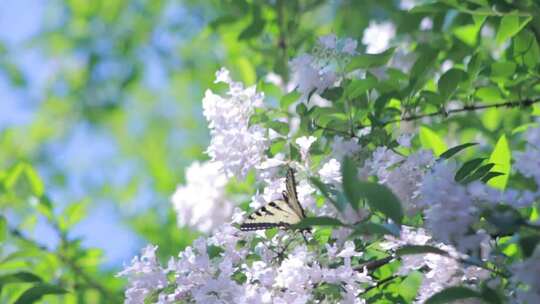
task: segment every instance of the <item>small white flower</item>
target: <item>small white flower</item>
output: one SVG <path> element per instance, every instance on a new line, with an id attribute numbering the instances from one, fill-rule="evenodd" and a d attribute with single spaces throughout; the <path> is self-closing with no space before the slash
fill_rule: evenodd
<path id="1" fill-rule="evenodd" d="M 452 60 L 447 59 L 447 60 L 444 61 L 441 66 L 441 73 L 444 73 L 452 68 L 454 64 Z"/>
<path id="2" fill-rule="evenodd" d="M 411 141 L 413 137 L 413 134 L 401 134 L 397 139 L 397 141 L 401 146 L 409 148 L 411 147 Z"/>
<path id="3" fill-rule="evenodd" d="M 323 167 L 319 170 L 319 174 L 320 176 L 322 181 L 327 184 L 336 184 L 334 185 L 340 184 L 342 179 L 341 176 L 341 164 L 334 158 L 332 158 L 322 166 Z"/>
<path id="4" fill-rule="evenodd" d="M 433 27 L 433 21 L 432 19 L 428 17 L 424 17 L 421 21 L 420 25 L 420 29 L 424 31 L 431 30 Z"/>
<path id="5" fill-rule="evenodd" d="M 232 83 L 232 78 L 230 77 L 230 73 L 226 68 L 222 67 L 221 69 L 216 72 L 216 78 L 214 82 L 215 83 L 223 82 L 228 84 Z"/>
<path id="6" fill-rule="evenodd" d="M 354 243 L 351 241 L 346 241 L 343 249 L 337 256 L 340 257 L 344 258 L 348 258 L 356 256 L 361 256 L 362 254 L 356 251 Z"/>
<path id="7" fill-rule="evenodd" d="M 367 46 L 366 52 L 369 54 L 373 54 L 380 53 L 387 49 L 391 40 L 394 38 L 396 31 L 394 24 L 391 22 L 386 22 L 378 23 L 374 21 L 370 21 L 369 26 L 364 30 L 364 34 L 362 39 L 362 43 Z"/>
<path id="8" fill-rule="evenodd" d="M 126 299 L 124 303 L 143 303 L 146 297 L 154 290 L 166 287 L 168 283 L 165 271 L 160 265 L 157 259 L 156 254 L 157 246 L 149 245 L 142 250 L 141 257 L 134 257 L 130 266 L 125 267 L 124 270 L 117 274 L 117 276 L 124 276 L 128 278 L 128 286 L 125 292 Z"/>
<path id="9" fill-rule="evenodd" d="M 261 163 L 264 158 L 268 143 L 265 129 L 258 125 L 249 126 L 249 120 L 255 109 L 263 106 L 264 95 L 256 92 L 255 87 L 244 88 L 242 84 L 233 82 L 230 78 L 229 72 L 223 68 L 216 74 L 217 80 L 229 83 L 229 91 L 225 97 L 214 94 L 208 89 L 203 100 L 203 113 L 209 123 L 211 142 L 207 152 L 212 161 L 221 163 L 223 172 L 229 177 L 234 176 L 240 179 L 244 178 L 250 169 Z"/>
<path id="10" fill-rule="evenodd" d="M 179 225 L 184 226 L 190 226 L 204 232 L 208 232 L 230 219 L 234 204 L 225 197 L 225 187 L 228 180 L 225 175 L 221 172 L 221 165 L 216 163 L 208 162 L 203 163 L 195 162 L 186 169 L 186 184 L 178 187 L 171 199 L 174 207 L 176 211 Z"/>
<path id="11" fill-rule="evenodd" d="M 300 151 L 302 159 L 305 160 L 307 159 L 308 153 L 311 146 L 317 139 L 317 138 L 313 136 L 305 137 L 307 136 L 303 136 L 298 138 L 297 138 L 295 142 L 300 147 Z"/>
<path id="12" fill-rule="evenodd" d="M 339 161 L 343 160 L 344 156 L 349 156 L 353 155 L 361 150 L 361 147 L 358 142 L 356 138 L 349 139 L 345 139 L 339 136 L 335 136 L 332 142 L 332 157 Z"/>

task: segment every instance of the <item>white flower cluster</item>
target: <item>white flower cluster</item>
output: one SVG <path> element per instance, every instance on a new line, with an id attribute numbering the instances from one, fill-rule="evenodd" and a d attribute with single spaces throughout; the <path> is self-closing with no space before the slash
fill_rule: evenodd
<path id="1" fill-rule="evenodd" d="M 454 180 L 454 176 L 457 168 L 454 162 L 441 162 L 434 165 L 431 171 L 425 177 L 420 188 L 421 206 L 425 206 L 426 226 L 434 237 L 438 240 L 447 244 L 454 244 L 460 251 L 464 251 L 477 248 L 480 242 L 485 236 L 480 233 L 471 233 L 472 226 L 478 219 L 479 209 L 467 191 L 467 188 Z"/>
<path id="2" fill-rule="evenodd" d="M 302 99 L 306 99 L 311 93 L 319 94 L 336 83 L 339 79 L 343 69 L 349 58 L 356 53 L 357 41 L 351 38 L 339 39 L 332 34 L 320 38 L 312 54 L 304 54 L 297 57 L 291 61 L 292 79 L 293 84 L 302 95 Z"/>
<path id="3" fill-rule="evenodd" d="M 513 265 L 512 269 L 514 273 L 513 280 L 515 283 L 522 284 L 516 291 L 516 296 L 519 303 L 525 303 L 529 304 L 536 303 L 540 303 L 540 246 L 537 246 L 533 254 L 528 258 Z"/>
<path id="4" fill-rule="evenodd" d="M 447 287 L 460 285 L 469 282 L 475 282 L 480 279 L 484 279 L 489 276 L 489 272 L 481 268 L 474 266 L 467 266 L 459 263 L 458 259 L 460 255 L 454 247 L 439 243 L 435 243 L 427 232 L 423 229 L 403 226 L 401 232 L 400 238 L 387 236 L 385 242 L 381 243 L 381 247 L 387 250 L 395 249 L 405 245 L 429 245 L 448 253 L 448 256 L 432 253 L 408 255 L 402 257 L 402 265 L 398 273 L 400 275 L 406 275 L 412 271 L 427 268 L 416 298 L 415 303 L 423 303 L 433 295 Z"/>
<path id="5" fill-rule="evenodd" d="M 211 135 L 211 142 L 207 152 L 213 161 L 221 163 L 223 170 L 228 177 L 235 176 L 240 179 L 244 178 L 250 169 L 261 163 L 268 145 L 265 129 L 257 125 L 249 126 L 249 120 L 255 109 L 263 107 L 264 94 L 256 92 L 255 86 L 244 88 L 243 84 L 232 80 L 229 75 L 229 71 L 223 68 L 216 74 L 216 82 L 225 82 L 230 86 L 226 97 L 214 94 L 210 90 L 206 91 L 203 101 L 203 113 L 208 121 Z"/>
<path id="6" fill-rule="evenodd" d="M 255 260 L 247 258 L 249 252 L 245 246 L 238 248 L 238 242 L 244 240 L 238 236 L 235 228 L 225 225 L 213 236 L 207 239 L 201 238 L 195 241 L 192 247 L 188 247 L 175 259 L 170 260 L 167 267 L 160 266 L 155 257 L 156 246 L 144 249 L 142 259 L 135 258 L 130 266 L 119 275 L 128 277 L 128 285 L 126 303 L 143 303 L 144 298 L 152 293 L 159 292 L 157 303 L 163 304 L 181 301 L 200 303 L 307 303 L 314 300 L 316 287 L 324 283 L 339 285 L 342 289 L 343 303 L 364 303 L 356 297 L 363 289 L 371 284 L 371 279 L 363 270 L 354 268 L 353 258 L 363 255 L 355 250 L 353 242 L 346 242 L 343 247 L 329 246 L 320 252 L 309 251 L 305 245 L 300 245 L 291 250 L 282 261 L 278 263 L 283 257 L 279 250 L 285 251 L 287 236 L 276 235 L 268 244 L 259 242 L 253 251 L 258 255 Z M 167 277 L 173 278 L 167 282 Z"/>
<path id="7" fill-rule="evenodd" d="M 149 245 L 142 250 L 141 258 L 135 257 L 133 258 L 130 266 L 128 266 L 116 276 L 123 276 L 128 278 L 128 287 L 125 292 L 125 303 L 144 303 L 145 299 L 146 298 L 151 295 L 154 290 L 158 290 L 167 286 L 168 284 L 166 273 L 157 260 L 156 254 L 157 246 L 153 246 Z"/>
<path id="8" fill-rule="evenodd" d="M 377 176 L 379 183 L 386 185 L 397 195 L 401 202 L 404 210 L 410 215 L 415 214 L 423 208 L 419 204 L 419 189 L 426 174 L 435 161 L 433 153 L 429 150 L 420 150 L 406 157 L 404 157 L 385 147 L 378 147 L 374 152 L 372 156 L 365 164 L 363 170 L 370 175 Z M 409 144 L 409 137 L 403 137 L 399 140 L 405 144 Z"/>
<path id="9" fill-rule="evenodd" d="M 186 169 L 186 184 L 178 187 L 172 197 L 172 203 L 177 215 L 179 226 L 189 226 L 203 232 L 210 232 L 216 227 L 224 223 L 230 219 L 234 206 L 232 202 L 226 198 L 225 187 L 228 181 L 227 177 L 222 172 L 220 163 L 211 162 L 205 162 L 203 163 L 195 162 Z"/>
<path id="10" fill-rule="evenodd" d="M 524 152 L 517 152 L 515 156 L 515 165 L 516 169 L 526 177 L 530 177 L 535 179 L 537 185 L 540 185 L 540 128 L 530 128 L 527 130 L 526 137 L 527 144 Z"/>

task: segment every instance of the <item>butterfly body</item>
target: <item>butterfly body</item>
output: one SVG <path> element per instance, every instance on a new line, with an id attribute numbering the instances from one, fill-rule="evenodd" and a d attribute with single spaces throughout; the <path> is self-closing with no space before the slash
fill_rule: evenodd
<path id="1" fill-rule="evenodd" d="M 305 216 L 304 211 L 298 200 L 296 189 L 296 186 L 293 169 L 289 168 L 287 173 L 286 182 L 286 191 L 283 192 L 283 199 L 279 200 L 275 200 L 268 203 L 247 216 L 243 223 L 240 225 L 240 229 L 244 231 L 260 230 L 274 228 L 287 229 L 291 226 L 300 222 Z"/>

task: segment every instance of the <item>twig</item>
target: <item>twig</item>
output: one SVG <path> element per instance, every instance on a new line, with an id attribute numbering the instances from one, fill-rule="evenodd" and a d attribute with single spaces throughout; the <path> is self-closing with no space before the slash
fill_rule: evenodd
<path id="1" fill-rule="evenodd" d="M 372 271 L 392 261 L 396 257 L 392 256 L 387 256 L 387 257 L 376 260 L 369 261 L 355 267 L 356 272 L 357 271 L 363 271 L 363 269 L 367 269 L 368 271 Z"/>
<path id="2" fill-rule="evenodd" d="M 400 277 L 401 276 L 393 275 L 379 281 L 374 285 L 368 287 L 361 293 L 364 294 L 368 292 L 373 289 L 380 287 L 385 284 L 390 282 Z"/>
<path id="3" fill-rule="evenodd" d="M 476 111 L 491 108 L 502 108 L 500 107 L 512 108 L 521 106 L 522 107 L 527 107 L 531 106 L 536 103 L 540 102 L 540 97 L 535 99 L 529 99 L 518 101 L 513 101 L 501 103 L 497 103 L 488 105 L 475 105 L 465 106 L 461 108 L 448 110 L 442 109 L 438 111 L 430 113 L 417 115 L 413 115 L 405 117 L 398 119 L 387 121 L 382 123 L 383 126 L 394 123 L 405 121 L 412 121 L 420 119 L 427 117 L 440 116 L 447 116 L 453 114 L 464 112 Z M 366 126 L 360 127 L 365 128 Z"/>
<path id="4" fill-rule="evenodd" d="M 406 116 L 401 118 L 383 122 L 378 126 L 386 126 L 390 124 L 407 121 L 413 121 L 428 117 L 443 116 L 448 116 L 454 114 L 465 112 L 477 111 L 492 108 L 502 108 L 529 107 L 535 104 L 540 102 L 540 97 L 537 98 L 506 102 L 502 103 L 498 103 L 486 105 L 473 105 L 465 106 L 461 108 L 448 110 L 443 109 L 430 113 Z M 358 138 L 358 136 L 354 134 L 350 134 L 349 132 L 332 128 L 320 126 L 315 121 L 313 124 L 316 128 L 332 132 L 353 138 Z M 357 125 L 356 128 L 357 131 L 372 126 L 370 125 Z"/>

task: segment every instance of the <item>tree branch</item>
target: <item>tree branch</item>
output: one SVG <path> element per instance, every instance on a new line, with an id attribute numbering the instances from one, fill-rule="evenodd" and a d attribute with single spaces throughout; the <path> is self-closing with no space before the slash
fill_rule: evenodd
<path id="1" fill-rule="evenodd" d="M 535 97 L 537 98 L 499 103 L 484 105 L 474 105 L 464 106 L 460 108 L 448 110 L 443 109 L 430 113 L 407 116 L 383 122 L 378 126 L 386 126 L 395 123 L 407 121 L 413 121 L 428 117 L 442 116 L 446 117 L 453 114 L 476 111 L 493 108 L 504 108 L 529 107 L 540 102 L 540 97 Z M 315 122 L 312 124 L 317 128 L 352 138 L 358 138 L 358 135 L 349 133 L 349 132 L 332 128 L 320 126 Z M 371 125 L 356 125 L 356 131 L 371 127 Z"/>
<path id="2" fill-rule="evenodd" d="M 482 110 L 492 108 L 502 108 L 529 107 L 536 103 L 540 102 L 540 98 L 536 98 L 534 99 L 527 99 L 519 101 L 512 101 L 508 102 L 491 104 L 487 105 L 475 105 L 465 106 L 461 108 L 448 110 L 442 109 L 438 111 L 425 114 L 414 115 L 403 117 L 399 119 L 391 120 L 383 123 L 383 126 L 394 123 L 405 121 L 412 121 L 421 119 L 426 117 L 441 116 L 447 116 L 452 114 Z"/>

